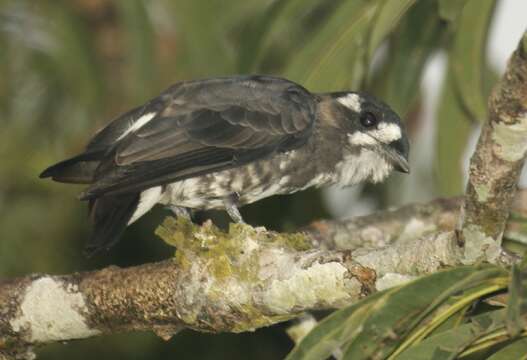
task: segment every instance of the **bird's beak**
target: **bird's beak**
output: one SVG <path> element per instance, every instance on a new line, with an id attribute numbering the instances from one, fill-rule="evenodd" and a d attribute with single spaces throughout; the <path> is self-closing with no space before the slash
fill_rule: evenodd
<path id="1" fill-rule="evenodd" d="M 401 172 L 406 173 L 410 173 L 410 168 L 408 160 L 408 149 L 409 147 L 407 141 L 405 144 L 404 140 L 399 140 L 383 146 L 384 153 L 387 158 L 392 164 L 395 170 Z"/>

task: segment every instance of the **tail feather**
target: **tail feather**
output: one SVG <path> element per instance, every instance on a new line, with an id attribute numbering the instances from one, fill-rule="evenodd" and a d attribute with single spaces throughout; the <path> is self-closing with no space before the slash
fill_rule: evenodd
<path id="1" fill-rule="evenodd" d="M 95 171 L 99 164 L 100 159 L 103 154 L 100 152 L 91 152 L 82 154 L 60 162 L 49 167 L 42 172 L 39 176 L 41 178 L 48 178 L 50 177 L 54 180 L 60 182 L 69 183 L 88 184 L 92 183 Z"/>
<path id="2" fill-rule="evenodd" d="M 129 194 L 114 196 L 105 196 L 95 199 L 89 200 L 90 217 L 94 225 L 94 229 L 90 240 L 86 243 L 84 253 L 89 257 L 103 250 L 107 250 L 116 244 L 126 227 L 133 214 L 136 211 L 139 201 L 140 194 Z"/>

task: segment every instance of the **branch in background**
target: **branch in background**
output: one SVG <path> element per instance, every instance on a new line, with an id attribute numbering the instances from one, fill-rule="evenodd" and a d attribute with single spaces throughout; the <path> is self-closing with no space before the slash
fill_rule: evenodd
<path id="1" fill-rule="evenodd" d="M 465 249 L 465 262 L 470 264 L 482 258 L 493 262 L 500 253 L 501 240 L 509 213 L 510 206 L 515 195 L 520 174 L 527 152 L 527 31 L 509 61 L 505 74 L 495 88 L 489 100 L 489 120 L 483 127 L 476 150 L 470 162 L 470 173 L 464 206 L 464 220 L 461 225 L 460 239 Z"/>
<path id="2" fill-rule="evenodd" d="M 303 230 L 309 235 L 314 247 L 319 247 L 331 250 L 347 250 L 361 248 L 382 248 L 394 243 L 409 241 L 422 237 L 440 232 L 450 232 L 455 231 L 460 217 L 460 210 L 463 203 L 462 197 L 436 199 L 428 203 L 417 203 L 405 205 L 399 208 L 374 213 L 369 215 L 354 217 L 342 220 L 322 220 L 314 222 Z M 506 238 L 522 243 L 527 244 L 526 230 L 524 225 L 527 218 L 527 189 L 522 189 L 517 192 L 510 211 L 517 215 L 508 221 L 504 234 Z"/>
<path id="3" fill-rule="evenodd" d="M 389 245 L 395 242 L 407 239 L 415 239 L 433 233 L 448 231 L 453 231 L 458 220 L 459 210 L 462 203 L 462 198 L 439 199 L 423 204 L 411 204 L 395 209 L 377 212 L 373 214 L 340 220 L 325 220 L 317 221 L 304 229 L 312 237 L 314 246 L 332 249 L 381 248 Z"/>

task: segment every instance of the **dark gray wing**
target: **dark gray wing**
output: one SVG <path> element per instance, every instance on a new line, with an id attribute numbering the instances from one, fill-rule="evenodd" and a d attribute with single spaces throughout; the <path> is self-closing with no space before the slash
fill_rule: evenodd
<path id="1" fill-rule="evenodd" d="M 155 114 L 150 120 L 138 129 L 121 138 L 103 160 L 96 172 L 94 184 L 83 194 L 83 198 L 96 197 L 105 194 L 117 194 L 131 192 L 242 165 L 268 156 L 278 151 L 286 151 L 302 145 L 310 135 L 315 119 L 315 99 L 309 92 L 296 84 L 278 77 L 247 77 L 221 78 L 177 84 L 133 114 L 134 121 L 147 114 Z M 106 136 L 104 131 L 96 135 L 102 139 Z M 96 147 L 97 142 L 92 140 L 92 147 Z"/>

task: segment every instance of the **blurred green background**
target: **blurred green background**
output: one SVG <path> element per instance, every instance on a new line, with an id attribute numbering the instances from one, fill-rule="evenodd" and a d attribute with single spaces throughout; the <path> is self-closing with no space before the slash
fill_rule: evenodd
<path id="1" fill-rule="evenodd" d="M 178 80 L 246 73 L 275 74 L 298 82 L 313 91 L 366 90 L 382 98 L 403 116 L 412 138 L 412 176 L 394 176 L 384 185 L 366 186 L 346 196 L 346 207 L 359 207 L 366 202 L 379 207 L 463 192 L 462 158 L 470 132 L 486 115 L 486 97 L 497 76 L 485 57 L 489 25 L 495 12 L 496 0 L 201 0 L 0 0 L 0 277 L 12 277 L 35 272 L 59 274 L 100 268 L 109 265 L 127 266 L 169 258 L 174 250 L 155 237 L 153 230 L 168 213 L 159 208 L 129 228 L 121 242 L 108 253 L 89 260 L 82 256 L 82 245 L 90 232 L 85 205 L 74 198 L 81 188 L 37 179 L 39 173 L 48 165 L 79 152 L 96 130 L 127 109 L 141 104 Z M 164 359 L 168 358 L 225 359 L 281 359 L 293 345 L 284 333 L 285 324 L 247 334 L 208 335 L 185 331 L 166 343 L 150 333 L 127 334 L 48 346 L 41 351 L 41 359 Z M 268 199 L 241 209 L 248 222 L 280 230 L 291 230 L 318 218 L 345 211 L 335 209 L 331 196 L 313 189 L 299 194 Z M 437 120 L 431 133 L 423 105 L 422 78 L 427 61 L 438 53 L 447 58 L 448 67 L 441 86 Z M 200 219 L 211 217 L 220 224 L 227 222 L 224 213 L 199 214 Z"/>

